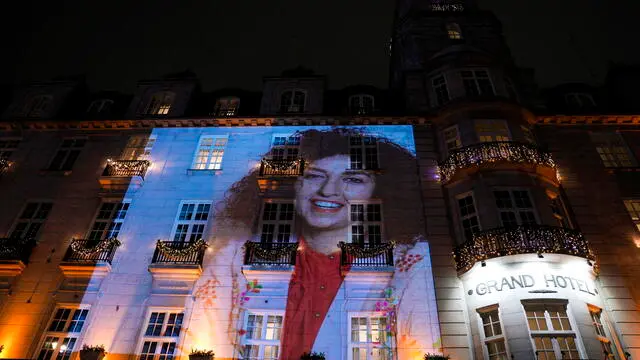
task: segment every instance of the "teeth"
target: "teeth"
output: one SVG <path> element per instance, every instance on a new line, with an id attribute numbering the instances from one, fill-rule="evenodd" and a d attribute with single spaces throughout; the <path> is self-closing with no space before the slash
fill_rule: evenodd
<path id="1" fill-rule="evenodd" d="M 316 201 L 313 203 L 317 206 L 325 208 L 338 208 L 342 206 L 342 205 L 330 202 L 320 201 Z"/>

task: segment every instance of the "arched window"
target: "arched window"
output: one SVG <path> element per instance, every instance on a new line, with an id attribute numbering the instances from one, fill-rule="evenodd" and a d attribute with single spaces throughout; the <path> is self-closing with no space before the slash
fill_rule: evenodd
<path id="1" fill-rule="evenodd" d="M 87 110 L 87 113 L 94 114 L 104 114 L 109 113 L 114 103 L 113 100 L 107 99 L 98 99 L 93 101 L 92 101 L 90 105 Z"/>
<path id="2" fill-rule="evenodd" d="M 223 117 L 232 116 L 236 116 L 239 107 L 240 99 L 237 97 L 224 97 L 217 99 L 214 112 L 214 116 Z"/>
<path id="3" fill-rule="evenodd" d="M 462 39 L 462 35 L 460 26 L 457 23 L 453 22 L 451 23 L 447 23 L 446 28 L 449 39 L 455 40 L 459 40 Z"/>
<path id="4" fill-rule="evenodd" d="M 355 114 L 362 115 L 369 114 L 373 113 L 374 109 L 374 98 L 372 95 L 364 94 L 356 94 L 358 95 L 353 95 L 349 97 L 349 110 L 351 114 Z"/>
<path id="5" fill-rule="evenodd" d="M 31 117 L 36 117 L 40 116 L 48 109 L 51 104 L 52 100 L 52 96 L 48 95 L 35 95 L 27 99 L 23 108 L 22 112 L 24 116 Z"/>
<path id="6" fill-rule="evenodd" d="M 154 94 L 147 105 L 145 113 L 151 115 L 167 115 L 170 110 L 175 98 L 175 93 L 168 91 L 163 91 Z"/>
<path id="7" fill-rule="evenodd" d="M 306 101 L 306 91 L 299 89 L 291 89 L 283 92 L 281 96 L 280 108 L 280 112 L 287 113 L 299 113 L 304 112 Z"/>

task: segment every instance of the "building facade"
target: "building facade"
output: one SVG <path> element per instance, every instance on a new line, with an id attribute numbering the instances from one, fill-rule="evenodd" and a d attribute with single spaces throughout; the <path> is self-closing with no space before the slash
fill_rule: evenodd
<path id="1" fill-rule="evenodd" d="M 397 7 L 392 46 L 390 90 L 357 85 L 338 91 L 325 89 L 326 79 L 300 67 L 265 79 L 262 94 L 230 88 L 206 94 L 193 73 L 185 72 L 140 82 L 133 96 L 103 92 L 90 94 L 79 79 L 63 79 L 18 87 L 0 126 L 0 358 L 78 359 L 83 346 L 103 345 L 109 359 L 167 360 L 186 357 L 194 350 L 213 350 L 216 359 L 300 359 L 303 353 L 320 352 L 328 359 L 423 359 L 426 354 L 445 354 L 454 359 L 631 359 L 640 356 L 640 171 L 640 116 L 618 115 L 585 86 L 560 87 L 539 98 L 529 70 L 518 68 L 512 61 L 497 19 L 470 1 L 400 2 Z"/>

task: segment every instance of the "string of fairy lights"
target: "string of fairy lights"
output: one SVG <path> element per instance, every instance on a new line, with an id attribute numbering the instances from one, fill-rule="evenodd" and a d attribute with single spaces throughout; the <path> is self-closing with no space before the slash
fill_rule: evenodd
<path id="1" fill-rule="evenodd" d="M 70 246 L 73 252 L 86 257 L 94 255 L 104 251 L 107 251 L 115 247 L 121 246 L 121 242 L 117 238 L 113 237 L 97 241 L 94 246 L 86 246 L 89 242 L 85 240 L 79 240 L 75 239 L 71 242 Z"/>
<path id="2" fill-rule="evenodd" d="M 246 250 L 252 253 L 256 257 L 263 260 L 275 262 L 284 258 L 290 255 L 293 251 L 297 249 L 299 243 L 280 244 L 272 246 L 276 244 L 268 244 L 271 246 L 266 246 L 262 243 L 247 241 L 245 245 Z"/>
<path id="3" fill-rule="evenodd" d="M 186 242 L 187 246 L 179 246 L 181 247 L 172 246 L 173 242 L 166 242 L 159 240 L 157 242 L 157 249 L 164 255 L 171 258 L 180 258 L 189 256 L 194 254 L 208 247 L 208 244 L 201 238 L 191 242 L 187 243 Z"/>
<path id="4" fill-rule="evenodd" d="M 303 159 L 297 158 L 299 159 L 289 160 L 262 159 L 264 165 L 274 170 L 281 171 L 289 171 L 298 167 L 301 163 Z"/>
<path id="5" fill-rule="evenodd" d="M 342 242 L 338 244 L 342 251 L 350 255 L 360 258 L 364 258 L 375 257 L 385 253 L 395 247 L 396 243 L 395 241 L 390 241 L 390 242 L 377 245 L 378 246 L 366 247 L 359 244 Z"/>
<path id="6" fill-rule="evenodd" d="M 150 165 L 152 163 L 148 160 L 118 160 L 114 161 L 109 159 L 108 162 L 107 172 L 115 174 L 126 174 L 139 175 L 144 173 Z"/>

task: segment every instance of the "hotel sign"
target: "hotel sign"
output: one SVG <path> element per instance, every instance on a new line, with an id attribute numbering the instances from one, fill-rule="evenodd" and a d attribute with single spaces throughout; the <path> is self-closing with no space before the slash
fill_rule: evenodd
<path id="1" fill-rule="evenodd" d="M 527 274 L 523 274 L 511 276 L 506 276 L 499 279 L 480 282 L 468 290 L 468 295 L 477 295 L 481 296 L 494 293 L 522 289 L 526 289 L 530 293 L 556 293 L 559 289 L 568 290 L 585 293 L 594 296 L 597 294 L 597 290 L 593 282 L 580 279 L 570 276 L 549 273 L 535 275 Z"/>

